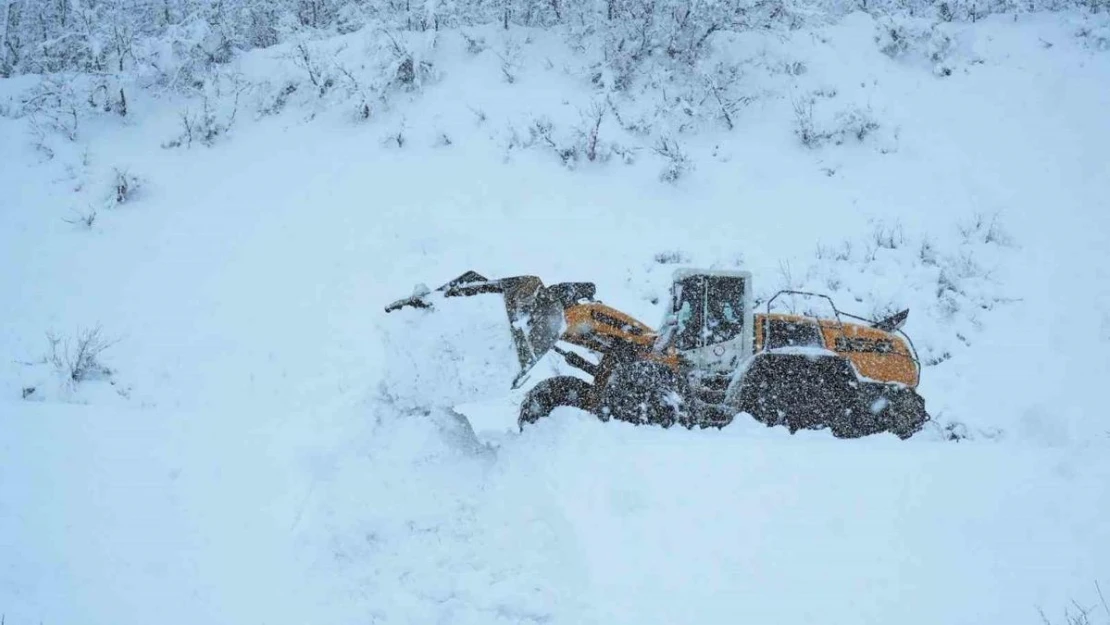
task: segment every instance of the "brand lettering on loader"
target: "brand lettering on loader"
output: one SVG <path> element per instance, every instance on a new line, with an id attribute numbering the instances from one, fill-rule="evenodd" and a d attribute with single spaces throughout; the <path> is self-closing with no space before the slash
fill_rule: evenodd
<path id="1" fill-rule="evenodd" d="M 606 324 L 624 332 L 637 336 L 643 335 L 644 331 L 640 328 L 626 323 L 612 316 L 596 310 L 591 310 L 590 313 L 592 318 L 597 321 Z"/>
<path id="2" fill-rule="evenodd" d="M 838 336 L 835 342 L 836 351 L 841 352 L 861 352 L 892 353 L 894 350 L 893 342 L 888 339 L 877 339 L 861 337 L 854 337 Z"/>

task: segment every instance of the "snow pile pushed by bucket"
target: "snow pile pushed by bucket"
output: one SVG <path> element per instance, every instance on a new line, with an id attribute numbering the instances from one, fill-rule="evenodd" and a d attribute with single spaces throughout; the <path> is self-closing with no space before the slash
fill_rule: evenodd
<path id="1" fill-rule="evenodd" d="M 432 298 L 434 309 L 405 308 L 385 316 L 380 328 L 386 362 L 379 390 L 384 400 L 402 410 L 426 410 L 433 407 L 448 408 L 458 404 L 506 396 L 519 369 L 502 298 L 498 295 L 482 295 L 474 297 Z"/>

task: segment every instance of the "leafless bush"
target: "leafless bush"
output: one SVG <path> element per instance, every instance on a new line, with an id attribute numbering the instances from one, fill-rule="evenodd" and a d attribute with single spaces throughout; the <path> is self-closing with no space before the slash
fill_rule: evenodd
<path id="1" fill-rule="evenodd" d="M 61 77 L 47 77 L 42 80 L 31 90 L 29 95 L 22 103 L 22 111 L 28 118 L 33 131 L 41 136 L 50 133 L 57 133 L 72 141 L 76 141 L 79 124 L 79 99 L 72 83 Z"/>
<path id="2" fill-rule="evenodd" d="M 607 145 L 610 154 L 619 158 L 624 164 L 629 165 L 635 163 L 638 152 L 640 148 L 634 147 L 627 147 L 617 143 L 611 143 Z"/>
<path id="3" fill-rule="evenodd" d="M 518 143 L 523 147 L 539 147 L 552 150 L 560 159 L 561 163 L 569 168 L 574 168 L 582 154 L 582 147 L 574 143 L 563 143 L 555 139 L 553 123 L 544 115 L 533 120 L 528 128 L 529 138 Z M 514 129 L 512 141 L 520 139 Z"/>
<path id="4" fill-rule="evenodd" d="M 76 209 L 72 209 L 73 217 L 69 218 L 63 218 L 64 222 L 82 227 L 87 230 L 92 228 L 96 221 L 97 217 L 97 211 L 90 206 L 87 211 L 83 212 Z"/>
<path id="5" fill-rule="evenodd" d="M 477 109 L 473 107 L 468 107 L 470 111 L 474 114 L 477 124 L 482 124 L 486 122 L 488 118 L 486 112 L 481 109 Z"/>
<path id="6" fill-rule="evenodd" d="M 88 380 L 105 379 L 111 376 L 113 372 L 100 361 L 101 354 L 117 343 L 119 339 L 108 339 L 103 335 L 100 325 L 92 328 L 79 330 L 74 337 L 59 337 L 52 332 L 47 334 L 49 345 L 49 352 L 46 359 L 65 379 L 68 383 L 74 386 Z"/>
<path id="7" fill-rule="evenodd" d="M 966 425 L 960 422 L 954 421 L 942 422 L 935 417 L 931 421 L 933 429 L 938 431 L 944 440 L 955 442 L 972 439 L 970 433 Z"/>
<path id="8" fill-rule="evenodd" d="M 681 264 L 690 262 L 689 256 L 685 253 L 679 250 L 660 251 L 654 255 L 653 259 L 656 263 L 665 265 L 668 264 Z"/>
<path id="9" fill-rule="evenodd" d="M 180 121 L 182 132 L 175 138 L 163 144 L 162 148 L 174 148 L 184 146 L 189 149 L 196 142 L 210 148 L 221 137 L 226 135 L 234 125 L 238 107 L 240 91 L 236 90 L 230 112 L 226 115 L 219 115 L 213 106 L 208 96 L 204 95 L 201 100 L 201 108 L 200 112 L 193 112 L 188 106 L 180 115 Z"/>
<path id="10" fill-rule="evenodd" d="M 851 259 L 852 251 L 852 244 L 850 240 L 845 240 L 838 246 L 827 246 L 823 244 L 819 244 L 816 249 L 815 255 L 818 260 L 824 260 L 847 261 Z"/>
<path id="11" fill-rule="evenodd" d="M 816 100 L 813 95 L 793 100 L 794 119 L 794 133 L 805 147 L 815 149 L 830 142 L 839 146 L 851 138 L 861 143 L 880 128 L 880 124 L 875 120 L 870 110 L 854 106 L 850 106 L 836 113 L 832 121 L 821 124 L 816 121 L 814 111 Z"/>
<path id="12" fill-rule="evenodd" d="M 55 150 L 51 147 L 49 138 L 45 130 L 32 122 L 30 125 L 30 132 L 32 139 L 32 147 L 47 161 L 52 160 L 56 155 Z"/>
<path id="13" fill-rule="evenodd" d="M 953 72 L 952 57 L 956 49 L 955 42 L 944 30 L 935 24 L 927 26 L 893 17 L 886 17 L 878 22 L 875 41 L 882 53 L 895 60 L 911 60 L 915 59 L 928 62 L 932 67 L 933 74 L 940 77 L 950 76 Z M 951 3 L 943 2 L 938 4 L 938 16 L 942 22 L 960 17 Z M 967 18 L 974 21 L 983 16 L 973 3 L 969 3 L 966 7 Z"/>
<path id="14" fill-rule="evenodd" d="M 407 142 L 407 138 L 405 134 L 406 128 L 405 120 L 402 120 L 397 129 L 384 137 L 382 141 L 383 145 L 395 147 L 399 149 L 403 148 Z"/>
<path id="15" fill-rule="evenodd" d="M 466 48 L 467 52 L 473 55 L 477 55 L 486 50 L 488 46 L 484 37 L 472 37 L 465 33 L 461 33 L 466 42 Z"/>
<path id="16" fill-rule="evenodd" d="M 734 119 L 741 108 L 753 101 L 752 97 L 733 94 L 729 88 L 741 82 L 742 77 L 740 68 L 735 65 L 719 64 L 713 73 L 703 77 L 706 94 L 702 99 L 702 103 L 709 101 L 717 111 L 717 116 L 724 121 L 729 131 L 735 128 Z"/>
<path id="17" fill-rule="evenodd" d="M 905 237 L 903 227 L 898 223 L 890 225 L 882 223 L 876 223 L 873 227 L 871 235 L 872 241 L 877 248 L 893 250 L 903 246 L 905 242 Z"/>
<path id="18" fill-rule="evenodd" d="M 258 115 L 262 117 L 278 114 L 285 108 L 288 103 L 289 99 L 299 88 L 297 82 L 288 82 L 283 85 L 257 109 Z"/>
<path id="19" fill-rule="evenodd" d="M 817 131 L 814 121 L 814 102 L 812 98 L 793 99 L 794 123 L 794 132 L 804 146 L 811 149 L 819 147 L 829 136 Z"/>
<path id="20" fill-rule="evenodd" d="M 592 162 L 605 162 L 614 156 L 620 157 L 626 164 L 634 161 L 635 150 L 605 141 L 600 136 L 600 128 L 608 109 L 604 104 L 598 103 L 583 113 L 581 124 L 573 128 L 570 133 L 557 133 L 551 120 L 544 116 L 535 118 L 528 128 L 528 139 L 521 140 L 514 128 L 509 147 L 539 148 L 553 151 L 559 158 L 563 165 L 573 169 L 583 159 Z"/>
<path id="21" fill-rule="evenodd" d="M 922 357 L 922 364 L 925 366 L 935 366 L 951 359 L 951 353 L 948 351 L 943 351 L 938 354 L 928 354 Z"/>
<path id="22" fill-rule="evenodd" d="M 923 265 L 930 266 L 936 266 L 938 262 L 937 253 L 933 244 L 930 239 L 926 238 L 921 243 L 919 249 L 918 256 Z"/>
<path id="23" fill-rule="evenodd" d="M 352 96 L 356 99 L 355 113 L 355 120 L 364 121 L 370 119 L 374 109 L 371 103 L 374 98 L 371 90 L 364 86 L 362 82 L 347 68 L 341 64 L 337 64 L 336 68 L 339 72 L 347 88 L 348 94 Z"/>
<path id="24" fill-rule="evenodd" d="M 393 57 L 392 66 L 393 84 L 405 90 L 412 91 L 420 88 L 434 75 L 434 65 L 428 61 L 418 60 L 413 52 L 404 46 L 388 31 L 382 31 L 390 43 L 390 51 Z"/>
<path id="25" fill-rule="evenodd" d="M 508 36 L 505 40 L 503 51 L 497 54 L 501 62 L 500 67 L 504 80 L 510 84 L 514 84 L 521 69 L 521 46 L 513 39 Z"/>
<path id="26" fill-rule="evenodd" d="M 858 142 L 862 142 L 871 134 L 881 127 L 874 119 L 869 110 L 852 107 L 840 112 L 837 116 L 837 123 L 838 127 L 832 134 L 837 138 L 836 144 L 843 143 L 846 137 L 854 137 Z"/>
<path id="27" fill-rule="evenodd" d="M 1110 19 L 1103 19 L 1101 25 L 1096 22 L 1092 24 L 1093 20 L 1092 15 L 1086 18 L 1088 22 L 1078 28 L 1075 32 L 1075 37 L 1080 40 L 1083 46 L 1089 49 L 1099 52 L 1110 51 Z M 1105 9 L 1110 13 L 1110 3 Z"/>
<path id="28" fill-rule="evenodd" d="M 559 146 L 552 136 L 554 126 L 550 119 L 545 116 L 534 118 L 528 129 L 529 133 L 528 145 L 535 145 L 540 144 L 557 150 Z"/>
<path id="29" fill-rule="evenodd" d="M 963 294 L 957 282 L 948 270 L 942 269 L 938 275 L 937 279 L 936 296 L 940 298 L 947 293 Z"/>
<path id="30" fill-rule="evenodd" d="M 139 178 L 131 173 L 126 169 L 113 168 L 113 183 L 112 188 L 114 203 L 117 205 L 121 205 L 130 201 L 134 198 L 136 193 L 141 188 L 141 182 Z"/>
<path id="31" fill-rule="evenodd" d="M 600 127 L 605 117 L 607 108 L 603 104 L 595 103 L 588 112 L 583 115 L 583 124 L 576 132 L 583 147 L 586 158 L 590 161 L 596 161 L 599 157 Z"/>
<path id="32" fill-rule="evenodd" d="M 117 80 L 111 80 L 105 76 L 101 76 L 94 84 L 87 98 L 90 108 L 99 109 L 106 113 L 115 113 L 122 117 L 126 117 L 128 113 L 128 104 L 124 86 Z"/>
<path id="33" fill-rule="evenodd" d="M 907 55 L 916 36 L 908 30 L 904 24 L 896 23 L 889 19 L 877 25 L 878 31 L 875 36 L 875 40 L 881 52 L 892 59 L 898 59 Z"/>
<path id="34" fill-rule="evenodd" d="M 683 177 L 693 168 L 693 164 L 689 157 L 681 148 L 677 141 L 666 137 L 660 137 L 652 148 L 655 153 L 666 159 L 667 163 L 660 175 L 660 179 L 665 182 L 674 183 Z"/>
<path id="35" fill-rule="evenodd" d="M 297 44 L 287 56 L 293 63 L 297 67 L 304 71 L 317 91 L 318 96 L 323 97 L 334 85 L 334 79 L 327 73 L 324 65 L 318 61 L 316 52 L 309 44 L 302 41 Z"/>
<path id="36" fill-rule="evenodd" d="M 1063 625 L 1097 625 L 1101 618 L 1096 620 L 1093 616 L 1099 613 L 1105 614 L 1105 623 L 1110 625 L 1110 607 L 1097 581 L 1095 585 L 1099 600 L 1098 604 L 1087 606 L 1083 605 L 1073 599 L 1070 606 L 1065 606 L 1063 616 Z M 1044 625 L 1056 625 L 1039 607 L 1038 612 Z"/>
<path id="37" fill-rule="evenodd" d="M 976 261 L 972 252 L 968 251 L 963 251 L 957 256 L 949 260 L 949 266 L 953 268 L 957 277 L 961 279 L 966 279 L 988 277 L 988 272 Z"/>
<path id="38" fill-rule="evenodd" d="M 1012 245 L 1012 239 L 1000 223 L 998 214 L 986 215 L 977 212 L 971 219 L 959 225 L 958 230 L 965 243 L 976 242 L 1006 246 Z"/>

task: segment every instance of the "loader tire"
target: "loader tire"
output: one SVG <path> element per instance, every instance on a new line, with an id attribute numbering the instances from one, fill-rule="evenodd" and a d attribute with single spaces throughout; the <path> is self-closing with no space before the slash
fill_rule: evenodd
<path id="1" fill-rule="evenodd" d="M 691 425 L 689 387 L 684 378 L 676 372 L 663 364 L 652 362 L 638 361 L 617 365 L 610 376 L 602 392 L 600 402 L 600 416 L 604 421 L 610 418 L 637 424 L 651 424 L 669 427 L 677 423 Z"/>
<path id="2" fill-rule="evenodd" d="M 517 424 L 521 428 L 528 423 L 533 423 L 550 415 L 553 410 L 560 406 L 567 406 L 587 410 L 589 403 L 589 398 L 593 387 L 587 382 L 579 378 L 570 376 L 560 376 L 543 380 L 527 393 L 521 405 Z"/>
<path id="3" fill-rule="evenodd" d="M 888 431 L 903 439 L 907 439 L 920 430 L 930 418 L 925 409 L 924 399 L 912 388 L 899 385 L 869 382 L 861 386 L 861 403 L 875 416 L 879 431 Z"/>
<path id="4" fill-rule="evenodd" d="M 924 425 L 930 418 L 925 408 L 925 401 L 914 389 L 905 388 L 886 393 L 889 404 L 886 410 L 888 418 L 888 430 L 904 440 L 909 438 L 922 429 Z"/>
<path id="5" fill-rule="evenodd" d="M 785 425 L 792 434 L 799 430 L 829 428 L 837 438 L 855 438 L 879 431 L 878 418 L 866 410 L 859 398 L 859 382 L 849 364 L 843 358 L 773 353 L 760 354 L 744 374 L 740 395 L 739 408 L 769 426 Z"/>

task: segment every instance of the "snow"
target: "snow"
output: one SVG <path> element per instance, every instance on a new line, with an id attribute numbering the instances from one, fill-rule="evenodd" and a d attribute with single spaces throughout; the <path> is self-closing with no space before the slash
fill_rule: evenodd
<path id="1" fill-rule="evenodd" d="M 737 113 L 733 131 L 701 122 L 678 136 L 695 167 L 671 185 L 658 180 L 666 162 L 607 117 L 604 140 L 641 148 L 630 165 L 618 158 L 566 168 L 550 150 L 513 144 L 538 117 L 548 117 L 560 138 L 601 95 L 582 76 L 587 63 L 552 32 L 520 29 L 521 68 L 514 84 L 505 83 L 493 50 L 469 56 L 460 33 L 445 31 L 423 54 L 439 77 L 356 124 L 347 101 L 313 100 L 303 89 L 281 114 L 253 115 L 272 92 L 246 92 L 233 131 L 210 147 L 162 149 L 180 130 L 181 96 L 136 91 L 126 119 L 89 115 L 76 141 L 47 137 L 53 158 L 36 148 L 25 118 L 0 116 L 0 508 L 0 611 L 6 623 L 671 623 L 678 622 L 1033 623 L 1039 607 L 1056 620 L 1072 599 L 1093 606 L 1110 562 L 1110 430 L 1101 390 L 1110 367 L 1110 115 L 1110 54 L 1076 31 L 1083 15 L 1060 12 L 941 25 L 897 59 L 880 52 L 875 19 L 862 14 L 789 32 L 721 33 L 713 58 L 743 61 L 745 87 L 757 98 Z M 869 315 L 909 307 L 906 329 L 925 362 L 920 390 L 936 423 L 907 442 L 886 434 L 850 441 L 738 420 L 724 430 L 667 430 L 606 422 L 567 407 L 522 432 L 515 432 L 516 361 L 498 296 L 444 299 L 434 310 L 382 310 L 421 283 L 439 285 L 470 268 L 492 278 L 534 273 L 546 282 L 594 280 L 601 299 L 651 324 L 662 317 L 676 259 L 684 266 L 751 270 L 759 303 L 782 287 L 829 292 L 844 311 Z M 72 384 L 48 360 L 47 331 L 70 337 L 97 325 L 118 342 L 101 355 L 110 377 Z M 244 54 L 234 69 L 254 83 L 306 80 L 279 47 Z M 617 98 L 624 117 L 672 123 L 657 113 L 665 84 Z M 376 37 L 369 29 L 318 43 L 354 66 Z M 795 104 L 813 97 L 813 128 L 831 137 L 811 150 L 795 135 Z M 109 200 L 117 167 L 142 182 L 132 199 L 118 206 Z M 880 125 L 860 141 L 836 125 L 860 122 L 864 112 Z M 0 103 L 34 84 L 23 77 L 0 80 Z M 62 221 L 92 205 L 99 210 L 91 229 Z M 942 77 L 925 51 L 949 38 Z M 403 127 L 404 147 L 383 141 Z M 501 30 L 475 30 L 500 43 Z"/>
<path id="2" fill-rule="evenodd" d="M 767 351 L 771 353 L 806 356 L 812 358 L 819 358 L 836 355 L 836 353 L 821 347 L 798 345 L 800 346 L 787 346 L 775 348 Z"/>

